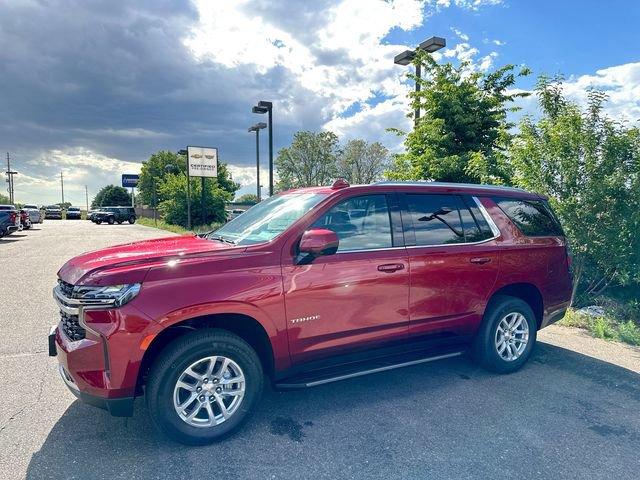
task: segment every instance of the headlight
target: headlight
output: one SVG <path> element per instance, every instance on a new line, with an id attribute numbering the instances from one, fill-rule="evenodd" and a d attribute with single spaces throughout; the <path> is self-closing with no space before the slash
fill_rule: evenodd
<path id="1" fill-rule="evenodd" d="M 74 288 L 74 297 L 84 302 L 81 302 L 88 305 L 95 304 L 106 304 L 118 307 L 127 303 L 137 296 L 141 288 L 141 284 L 138 283 L 134 284 L 126 284 L 107 286 L 78 286 Z"/>

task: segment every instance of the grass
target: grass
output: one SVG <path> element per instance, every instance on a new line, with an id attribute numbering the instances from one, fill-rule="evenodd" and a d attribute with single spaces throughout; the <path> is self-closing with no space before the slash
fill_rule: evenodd
<path id="1" fill-rule="evenodd" d="M 635 311 L 635 307 L 630 307 L 627 305 L 621 308 L 615 308 L 610 305 L 605 307 L 605 313 L 601 316 L 590 316 L 573 309 L 570 309 L 565 316 L 559 323 L 560 325 L 581 328 L 586 330 L 595 337 L 607 340 L 618 341 L 633 345 L 640 345 L 640 326 L 638 322 L 640 318 Z M 628 317 L 629 314 L 633 315 L 633 319 Z"/>
<path id="2" fill-rule="evenodd" d="M 156 228 L 174 233 L 183 234 L 207 232 L 219 228 L 221 224 L 216 223 L 205 225 L 194 226 L 191 230 L 185 228 L 179 225 L 170 224 L 160 219 L 157 220 L 157 225 L 153 218 L 140 217 L 136 219 L 138 224 Z"/>

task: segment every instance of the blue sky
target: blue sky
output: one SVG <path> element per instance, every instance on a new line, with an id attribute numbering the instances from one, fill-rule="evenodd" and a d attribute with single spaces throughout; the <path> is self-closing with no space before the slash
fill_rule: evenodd
<path id="1" fill-rule="evenodd" d="M 61 169 L 66 175 L 65 196 L 82 205 L 85 184 L 92 195 L 106 183 L 118 183 L 121 173 L 136 173 L 147 156 L 160 149 L 178 150 L 188 144 L 216 146 L 244 192 L 255 191 L 254 142 L 246 127 L 263 119 L 251 113 L 251 106 L 258 100 L 274 101 L 275 149 L 288 145 L 295 130 L 331 129 L 343 140 L 357 137 L 385 143 L 392 151 L 401 148 L 399 139 L 385 132 L 386 127 L 410 128 L 406 96 L 412 85 L 405 80 L 406 68 L 393 65 L 393 55 L 433 35 L 446 36 L 448 48 L 438 53 L 439 61 L 469 60 L 474 70 L 489 70 L 508 63 L 529 65 L 534 74 L 517 85 L 519 89 L 531 89 L 537 75 L 562 73 L 566 76 L 565 93 L 573 100 L 583 103 L 588 87 L 602 88 L 611 94 L 607 109 L 610 115 L 636 124 L 640 119 L 640 1 L 413 0 L 215 0 L 152 0 L 118 1 L 51 0 L 47 2 L 0 1 L 0 117 L 0 151 L 10 150 L 15 162 L 17 201 L 46 204 L 59 200 L 58 180 Z M 535 101 L 523 101 L 524 112 L 535 113 Z"/>

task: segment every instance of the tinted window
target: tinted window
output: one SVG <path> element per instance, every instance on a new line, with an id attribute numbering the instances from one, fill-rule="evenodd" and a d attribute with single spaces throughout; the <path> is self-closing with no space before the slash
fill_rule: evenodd
<path id="1" fill-rule="evenodd" d="M 339 241 L 338 252 L 364 250 L 392 247 L 390 216 L 385 195 L 371 195 L 351 198 L 339 203 L 313 224 L 314 227 L 331 229 L 338 235 Z"/>
<path id="2" fill-rule="evenodd" d="M 521 231 L 524 235 L 531 236 L 562 236 L 563 232 L 560 225 L 553 215 L 550 209 L 546 203 L 542 201 L 530 201 L 508 198 L 494 198 L 494 200 L 510 219 Z"/>
<path id="3" fill-rule="evenodd" d="M 475 222 L 478 228 L 479 233 L 478 237 L 476 241 L 479 241 L 487 239 L 492 238 L 494 235 L 486 219 L 479 209 L 477 204 L 475 200 L 470 196 L 462 196 L 463 201 L 468 210 L 471 212 L 471 215 Z M 464 221 L 465 214 L 463 212 L 462 216 Z M 467 235 L 467 231 L 465 229 L 465 235 Z"/>
<path id="4" fill-rule="evenodd" d="M 462 221 L 459 211 L 460 205 L 460 200 L 457 196 L 449 195 L 408 194 L 406 197 L 414 228 L 416 240 L 416 245 L 436 245 L 460 243 L 465 243 L 465 238 Z"/>

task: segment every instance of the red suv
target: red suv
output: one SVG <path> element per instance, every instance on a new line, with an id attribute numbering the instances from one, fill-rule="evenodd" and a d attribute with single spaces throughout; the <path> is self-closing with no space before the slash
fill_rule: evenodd
<path id="1" fill-rule="evenodd" d="M 538 330 L 561 318 L 569 305 L 572 287 L 566 239 L 545 198 L 519 189 L 488 186 L 435 183 L 382 183 L 357 187 L 338 180 L 332 187 L 298 189 L 270 197 L 208 235 L 171 237 L 122 245 L 78 256 L 62 266 L 54 293 L 62 318 L 49 337 L 50 355 L 58 355 L 61 377 L 74 394 L 88 403 L 108 409 L 114 416 L 131 416 L 134 397 L 144 394 L 153 422 L 165 433 L 183 443 L 202 444 L 221 438 L 239 426 L 259 400 L 265 375 L 278 389 L 306 387 L 457 355 L 469 350 L 479 363 L 495 372 L 508 373 L 519 369 L 530 356 Z"/>

